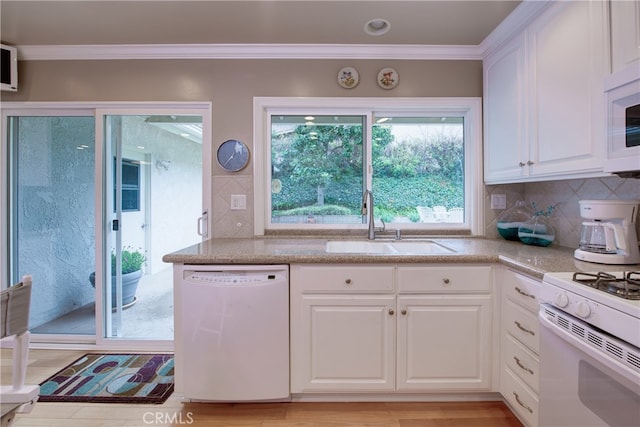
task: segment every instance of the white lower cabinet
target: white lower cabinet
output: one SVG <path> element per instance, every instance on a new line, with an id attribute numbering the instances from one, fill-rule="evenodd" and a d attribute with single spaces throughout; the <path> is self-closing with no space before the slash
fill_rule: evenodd
<path id="1" fill-rule="evenodd" d="M 393 314 L 395 307 L 395 296 L 388 295 L 292 295 L 292 306 L 297 305 L 295 317 L 292 321 L 291 364 L 292 368 L 291 385 L 293 393 L 308 391 L 389 391 L 394 389 L 394 368 L 395 318 Z"/>
<path id="2" fill-rule="evenodd" d="M 502 269 L 500 282 L 502 323 L 501 328 L 501 358 L 500 391 L 508 405 L 526 426 L 533 427 L 538 425 L 539 350 L 538 294 L 542 285 L 540 281 L 508 269 Z"/>
<path id="3" fill-rule="evenodd" d="M 491 299 L 490 295 L 466 296 L 435 295 L 427 296 L 402 296 L 398 296 L 397 340 L 397 389 L 401 391 L 436 390 L 488 390 L 490 386 L 490 363 Z"/>
<path id="4" fill-rule="evenodd" d="M 363 392 L 490 391 L 491 387 L 492 268 L 488 266 L 441 266 L 291 265 L 291 393 Z"/>

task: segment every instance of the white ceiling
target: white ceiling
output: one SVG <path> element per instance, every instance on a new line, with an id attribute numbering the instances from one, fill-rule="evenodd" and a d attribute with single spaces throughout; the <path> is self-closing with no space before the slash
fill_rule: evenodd
<path id="1" fill-rule="evenodd" d="M 19 46 L 40 45 L 187 44 L 314 44 L 429 45 L 479 45 L 485 38 L 520 2 L 515 0 L 499 1 L 473 0 L 423 1 L 379 0 L 333 1 L 325 0 L 191 1 L 178 0 L 168 1 L 108 1 L 90 0 L 61 1 L 1 0 L 0 5 L 0 37 L 3 43 Z M 390 21 L 391 29 L 387 34 L 380 36 L 368 36 L 363 29 L 366 22 L 374 18 L 382 18 Z"/>

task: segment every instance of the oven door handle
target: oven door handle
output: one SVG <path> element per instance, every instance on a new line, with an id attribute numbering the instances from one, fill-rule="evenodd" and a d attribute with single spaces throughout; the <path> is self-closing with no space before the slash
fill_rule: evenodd
<path id="1" fill-rule="evenodd" d="M 605 353 L 595 349 L 581 340 L 575 337 L 560 327 L 555 324 L 540 312 L 539 313 L 539 318 L 541 325 L 568 343 L 568 344 L 613 370 L 622 377 L 630 379 L 635 378 L 634 384 L 640 379 L 640 373 L 637 372 L 621 363 L 616 359 Z M 606 359 L 606 362 L 603 362 L 602 358 Z"/>

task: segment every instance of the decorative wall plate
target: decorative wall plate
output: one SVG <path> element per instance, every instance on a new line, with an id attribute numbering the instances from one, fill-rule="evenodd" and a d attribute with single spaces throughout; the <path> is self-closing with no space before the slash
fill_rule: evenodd
<path id="1" fill-rule="evenodd" d="M 220 166 L 225 170 L 234 172 L 242 170 L 248 163 L 249 159 L 249 151 L 247 147 L 243 142 L 236 140 L 227 140 L 220 145 L 217 152 L 217 160 Z"/>
<path id="2" fill-rule="evenodd" d="M 354 88 L 358 85 L 359 81 L 359 73 L 355 68 L 351 67 L 343 67 L 338 73 L 338 84 L 342 87 L 348 89 Z"/>
<path id="3" fill-rule="evenodd" d="M 384 89 L 392 89 L 397 86 L 399 81 L 399 77 L 396 71 L 392 68 L 384 68 L 379 71 L 377 78 L 377 82 L 380 87 Z"/>

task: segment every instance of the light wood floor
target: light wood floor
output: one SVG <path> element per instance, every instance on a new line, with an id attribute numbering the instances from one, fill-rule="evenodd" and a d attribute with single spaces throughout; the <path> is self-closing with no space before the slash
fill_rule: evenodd
<path id="1" fill-rule="evenodd" d="M 408 403 L 243 403 L 235 404 L 201 403 L 197 404 L 183 403 L 174 395 L 161 405 L 82 404 L 38 402 L 30 414 L 18 415 L 13 426 L 81 427 L 150 426 L 240 426 L 249 427 L 266 426 L 305 427 L 380 426 L 415 427 L 521 427 L 522 425 L 502 402 Z M 85 351 L 31 350 L 26 383 L 38 384 L 86 352 Z M 11 349 L 1 349 L 0 357 L 2 365 L 1 384 L 11 384 Z"/>

